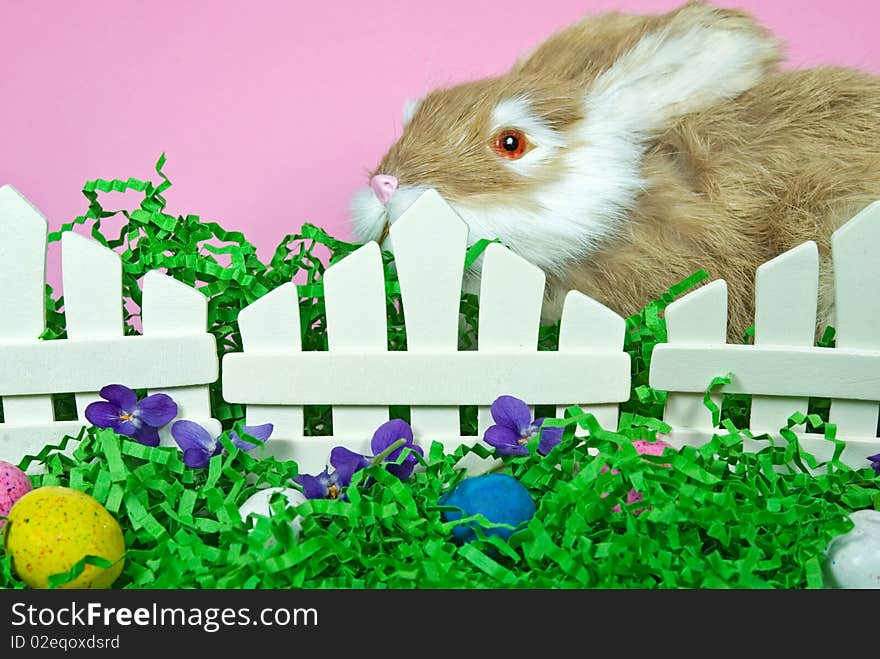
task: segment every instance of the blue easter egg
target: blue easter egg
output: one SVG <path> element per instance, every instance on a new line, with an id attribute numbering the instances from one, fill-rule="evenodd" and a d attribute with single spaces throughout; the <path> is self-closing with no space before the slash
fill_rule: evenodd
<path id="1" fill-rule="evenodd" d="M 515 527 L 533 517 L 536 507 L 527 489 L 517 480 L 509 475 L 492 473 L 464 479 L 448 493 L 440 497 L 440 505 L 453 506 L 462 509 L 442 512 L 444 521 L 451 521 L 477 514 L 481 514 L 492 522 L 509 524 Z M 453 536 L 460 541 L 466 542 L 477 538 L 474 529 L 478 521 L 453 527 Z M 486 535 L 500 536 L 503 540 L 509 538 L 514 530 L 502 527 L 484 529 Z"/>

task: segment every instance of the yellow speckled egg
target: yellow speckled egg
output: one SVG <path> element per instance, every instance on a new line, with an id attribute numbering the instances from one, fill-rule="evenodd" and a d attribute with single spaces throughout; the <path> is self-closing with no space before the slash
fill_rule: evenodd
<path id="1" fill-rule="evenodd" d="M 15 572 L 31 588 L 47 589 L 50 575 L 68 572 L 76 563 L 87 555 L 99 556 L 115 563 L 108 568 L 86 565 L 85 570 L 75 579 L 60 587 L 72 589 L 101 589 L 110 587 L 122 571 L 125 548 L 122 531 L 117 521 L 96 499 L 78 490 L 59 486 L 45 486 L 33 490 L 21 497 L 11 509 L 4 531 L 5 549 L 11 556 Z"/>

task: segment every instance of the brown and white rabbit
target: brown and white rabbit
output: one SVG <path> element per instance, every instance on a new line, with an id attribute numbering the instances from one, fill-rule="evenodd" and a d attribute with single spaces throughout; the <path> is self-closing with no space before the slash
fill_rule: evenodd
<path id="1" fill-rule="evenodd" d="M 818 323 L 825 324 L 833 315 L 830 240 L 831 232 L 880 195 L 880 78 L 840 67 L 780 72 L 780 45 L 769 32 L 744 13 L 692 2 L 664 15 L 600 14 L 556 33 L 501 76 L 437 90 L 405 110 L 404 131 L 374 172 L 369 186 L 355 195 L 352 206 L 355 233 L 360 240 L 378 239 L 426 188 L 436 188 L 470 227 L 471 240 L 497 238 L 548 275 L 544 316 L 558 315 L 565 292 L 578 289 L 624 315 L 632 314 L 673 284 L 701 268 L 729 283 L 729 338 L 737 343 L 753 318 L 754 274 L 760 264 L 808 239 L 818 242 L 822 267 Z"/>

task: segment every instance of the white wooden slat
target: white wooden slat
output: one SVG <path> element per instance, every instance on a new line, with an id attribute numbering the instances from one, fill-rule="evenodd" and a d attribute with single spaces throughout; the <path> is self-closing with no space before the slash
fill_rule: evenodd
<path id="1" fill-rule="evenodd" d="M 876 258 L 880 242 L 880 202 L 874 202 L 835 232 L 832 238 L 832 251 L 834 266 L 836 345 L 840 348 L 876 350 L 880 347 L 880 332 L 876 331 L 880 323 L 880 259 Z M 843 439 L 850 437 L 876 437 L 879 403 L 870 401 L 832 400 L 829 420 L 837 425 L 837 436 Z"/>
<path id="2" fill-rule="evenodd" d="M 62 272 L 64 299 L 64 308 L 68 338 L 75 339 L 114 338 L 123 336 L 123 312 L 122 305 L 121 260 L 119 255 L 91 240 L 70 231 L 62 234 Z M 96 391 L 76 392 L 78 418 L 84 419 L 84 409 L 90 403 L 101 399 Z M 122 376 L 117 383 L 131 386 L 124 366 L 121 370 Z M 93 360 L 76 365 L 78 369 L 86 370 L 95 367 Z"/>
<path id="3" fill-rule="evenodd" d="M 380 247 L 372 241 L 329 268 L 324 275 L 324 286 L 327 321 L 328 347 L 331 352 L 377 353 L 381 354 L 387 352 L 387 333 L 386 300 Z M 389 419 L 389 409 L 383 406 L 347 406 L 335 405 L 332 410 L 333 435 L 336 439 L 371 437 L 374 430 Z M 349 382 L 344 379 L 336 383 L 341 387 L 349 386 Z"/>
<path id="4" fill-rule="evenodd" d="M 14 464 L 18 464 L 25 455 L 36 455 L 48 445 L 58 445 L 65 436 L 77 437 L 83 426 L 83 422 L 78 421 L 53 421 L 33 424 L 27 423 L 20 425 L 13 423 L 0 423 L 0 460 Z M 26 471 L 30 474 L 45 472 L 45 467 L 37 463 L 33 463 Z M 79 445 L 75 442 L 68 444 L 65 454 L 71 453 Z"/>
<path id="5" fill-rule="evenodd" d="M 479 299 L 479 324 L 478 349 L 482 352 L 502 351 L 508 354 L 519 352 L 536 352 L 545 280 L 543 271 L 499 244 L 492 244 L 485 250 Z M 490 406 L 479 406 L 478 411 L 478 437 L 482 438 L 486 429 L 494 423 L 490 411 Z M 509 393 L 503 388 L 498 391 L 499 396 Z"/>
<path id="6" fill-rule="evenodd" d="M 813 346 L 815 337 L 818 284 L 818 251 L 815 242 L 808 241 L 761 265 L 756 272 L 755 346 Z M 808 401 L 806 397 L 763 396 L 753 395 L 749 428 L 754 432 L 774 431 L 786 426 L 788 417 L 795 412 L 807 412 Z"/>
<path id="7" fill-rule="evenodd" d="M 584 348 L 622 353 L 625 335 L 625 319 L 598 302 L 577 291 L 572 291 L 567 294 L 563 307 L 559 341 L 559 352 L 575 352 Z M 583 410 L 592 413 L 603 428 L 610 430 L 617 430 L 619 417 L 619 404 L 587 404 L 583 401 L 571 404 L 579 404 Z M 619 378 L 626 383 L 626 389 L 630 388 L 630 368 L 628 363 L 626 370 L 619 373 Z M 559 405 L 556 414 L 562 419 L 568 405 Z M 587 435 L 587 430 L 577 427 L 576 435 Z"/>
<path id="8" fill-rule="evenodd" d="M 296 285 L 290 281 L 260 298 L 240 312 L 238 321 L 242 337 L 244 354 L 270 354 L 300 353 L 301 349 L 299 299 Z M 226 396 L 226 389 L 230 379 L 225 372 L 230 355 L 224 357 L 223 396 L 229 402 L 247 402 L 246 423 L 250 425 L 274 424 L 272 439 L 291 437 L 301 437 L 304 432 L 303 409 L 301 405 L 280 406 L 252 404 L 250 398 L 235 400 Z M 280 371 L 273 358 L 264 365 L 264 370 L 246 370 L 237 377 L 259 384 L 268 375 L 267 371 L 284 378 L 299 378 L 299 373 L 294 370 Z"/>
<path id="9" fill-rule="evenodd" d="M 403 215 L 392 225 L 390 233 L 401 290 L 403 308 L 407 332 L 407 344 L 409 352 L 440 351 L 453 354 L 457 351 L 460 303 L 465 251 L 468 231 L 467 227 L 435 190 L 429 190 L 421 195 Z M 444 408 L 438 407 L 421 408 L 411 407 L 411 422 L 416 436 L 437 439 L 460 436 L 459 411 L 457 407 Z M 409 401 L 400 400 L 401 405 Z"/>
<path id="10" fill-rule="evenodd" d="M 831 402 L 829 421 L 837 425 L 837 436 L 841 439 L 876 437 L 878 422 L 878 403 L 867 401 L 836 399 Z M 880 452 L 880 444 L 878 444 L 876 453 Z"/>
<path id="11" fill-rule="evenodd" d="M 5 424 L 29 424 L 51 422 L 54 418 L 54 412 L 51 395 L 23 395 L 19 396 L 6 396 L 2 398 L 4 420 Z"/>
<path id="12" fill-rule="evenodd" d="M 727 329 L 727 283 L 723 280 L 715 280 L 669 305 L 665 311 L 668 339 L 669 343 L 656 346 L 652 356 L 649 381 L 651 387 L 669 392 L 664 410 L 664 421 L 674 428 L 712 429 L 712 412 L 705 407 L 703 393 L 713 378 L 725 372 L 716 372 L 707 378 L 703 378 L 699 387 L 692 390 L 684 390 L 664 378 L 678 367 L 674 364 L 658 363 L 657 358 L 662 349 L 672 346 L 708 346 L 725 344 Z M 722 400 L 721 394 L 712 394 L 712 400 L 720 408 Z M 702 393 L 678 393 L 684 391 L 694 391 Z"/>
<path id="13" fill-rule="evenodd" d="M 656 346 L 652 359 L 652 385 L 665 390 L 694 392 L 703 390 L 714 373 L 733 372 L 731 383 L 724 388 L 724 392 L 799 397 L 810 395 L 818 397 L 843 398 L 874 401 L 880 398 L 880 353 L 875 351 L 844 350 L 829 348 L 805 347 L 768 347 L 741 345 L 730 345 L 714 348 L 707 346 L 681 346 L 665 344 Z"/>
<path id="14" fill-rule="evenodd" d="M 142 328 L 144 336 L 197 336 L 206 334 L 208 305 L 207 297 L 191 287 L 157 271 L 150 271 L 145 276 L 143 286 Z M 197 422 L 216 437 L 221 431 L 221 424 L 211 417 L 210 396 L 207 384 L 199 385 L 153 388 L 148 393 L 166 393 L 178 404 L 178 419 L 185 418 Z M 200 361 L 199 370 L 218 370 L 218 360 L 216 349 L 193 356 Z M 159 430 L 161 445 L 175 445 L 170 432 L 172 423 Z"/>
<path id="15" fill-rule="evenodd" d="M 13 186 L 5 185 L 0 188 L 0 345 L 10 342 L 35 341 L 45 328 L 45 277 L 47 221 L 40 211 L 34 207 Z M 2 400 L 5 424 L 29 424 L 52 421 L 54 416 L 51 396 L 7 396 Z M 4 362 L 0 368 L 15 370 L 15 364 Z"/>
<path id="16" fill-rule="evenodd" d="M 53 391 L 96 391 L 106 384 L 121 383 L 132 388 L 158 388 L 169 382 L 183 386 L 215 381 L 218 373 L 216 362 L 211 363 L 209 352 L 217 350 L 213 335 L 204 333 L 196 336 L 132 336 L 107 339 L 56 340 L 0 346 L 0 363 L 16 363 L 17 369 L 0 369 L 0 396 L 27 394 L 46 394 Z"/>
<path id="17" fill-rule="evenodd" d="M 627 353 L 590 350 L 575 353 L 545 351 L 530 353 L 486 353 L 471 351 L 429 353 L 390 351 L 384 354 L 358 354 L 308 351 L 296 354 L 290 352 L 234 353 L 224 356 L 223 396 L 227 401 L 277 405 L 298 403 L 310 405 L 332 400 L 341 405 L 388 405 L 405 398 L 418 406 L 491 405 L 500 390 L 537 405 L 556 404 L 560 400 L 582 400 L 597 403 L 615 403 L 627 400 L 629 393 L 626 372 L 630 361 Z M 880 354 L 873 364 L 880 366 Z"/>

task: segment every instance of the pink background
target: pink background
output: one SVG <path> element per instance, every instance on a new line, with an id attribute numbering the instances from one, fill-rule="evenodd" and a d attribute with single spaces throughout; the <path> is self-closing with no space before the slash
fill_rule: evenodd
<path id="1" fill-rule="evenodd" d="M 559 28 L 598 10 L 665 11 L 681 4 L 678 0 L 545 0 L 539 3 L 504 0 L 373 0 L 369 2 L 192 0 L 171 2 L 0 0 L 0 185 L 11 182 L 47 215 L 53 228 L 86 210 L 80 190 L 85 179 L 119 177 L 154 178 L 152 167 L 162 150 L 168 153 L 167 171 L 175 185 L 167 194 L 171 213 L 194 213 L 245 233 L 266 260 L 279 240 L 307 221 L 323 226 L 336 236 L 348 238 L 347 208 L 352 191 L 366 183 L 366 175 L 401 131 L 401 102 L 437 86 L 502 72 L 523 52 Z M 847 65 L 880 72 L 879 3 L 874 0 L 734 0 L 715 3 L 749 9 L 788 43 L 791 66 Z M 50 263 L 50 281 L 56 280 L 57 261 Z"/>

